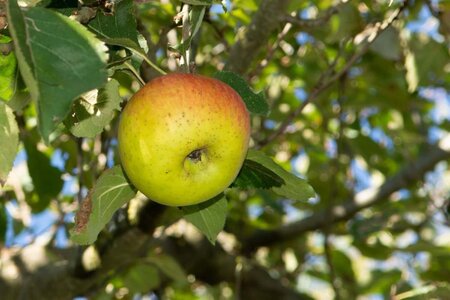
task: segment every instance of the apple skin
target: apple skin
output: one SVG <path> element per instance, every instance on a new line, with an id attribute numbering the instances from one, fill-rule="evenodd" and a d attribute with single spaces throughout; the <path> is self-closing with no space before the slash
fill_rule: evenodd
<path id="1" fill-rule="evenodd" d="M 159 77 L 149 82 L 131 98 L 122 113 L 118 131 L 118 144 L 121 163 L 131 183 L 151 200 L 169 206 L 183 206 L 201 203 L 218 195 L 230 185 L 239 173 L 247 153 L 250 136 L 250 117 L 245 105 L 238 93 L 226 84 L 218 80 L 199 75 L 174 73 Z"/>

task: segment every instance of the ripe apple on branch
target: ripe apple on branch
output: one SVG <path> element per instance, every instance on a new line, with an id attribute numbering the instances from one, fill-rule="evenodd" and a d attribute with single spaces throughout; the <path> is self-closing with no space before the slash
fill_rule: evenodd
<path id="1" fill-rule="evenodd" d="M 118 132 L 119 152 L 123 168 L 129 179 L 148 198 L 161 204 L 172 206 L 183 206 L 197 204 L 210 199 L 224 191 L 235 179 L 246 157 L 250 135 L 250 117 L 245 105 L 238 93 L 229 86 L 219 80 L 198 75 L 175 73 L 156 78 L 148 83 L 131 98 L 122 114 Z"/>
<path id="2" fill-rule="evenodd" d="M 143 61 L 162 75 L 145 84 L 138 72 L 127 64 L 130 72 L 142 85 L 141 89 L 132 96 L 121 113 L 118 129 L 118 150 L 121 163 L 102 173 L 78 210 L 71 234 L 72 240 L 80 244 L 92 244 L 116 212 L 136 196 L 136 189 L 143 193 L 148 199 L 167 206 L 181 207 L 182 217 L 194 225 L 213 243 L 224 226 L 227 216 L 227 188 L 247 189 L 251 188 L 270 190 L 284 198 L 296 201 L 304 201 L 314 196 L 314 191 L 304 180 L 286 171 L 261 151 L 249 150 L 250 130 L 250 115 L 268 116 L 269 108 L 263 92 L 255 93 L 243 78 L 231 71 L 221 71 L 214 74 L 214 78 L 193 74 L 191 44 L 193 37 L 200 28 L 208 4 L 196 2 L 182 5 L 182 39 L 180 44 L 168 48 L 178 54 L 179 71 L 186 72 L 168 74 L 148 58 L 144 50 L 130 39 L 111 38 L 104 41 L 109 45 L 125 49 L 135 59 Z"/>

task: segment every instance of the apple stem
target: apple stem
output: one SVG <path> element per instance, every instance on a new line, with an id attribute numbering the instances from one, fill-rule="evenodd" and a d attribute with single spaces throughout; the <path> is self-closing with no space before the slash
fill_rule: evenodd
<path id="1" fill-rule="evenodd" d="M 145 81 L 144 81 L 136 70 L 129 62 L 125 62 L 124 65 L 127 66 L 131 73 L 134 75 L 141 85 L 142 86 L 146 85 L 145 84 Z"/>
<path id="2" fill-rule="evenodd" d="M 160 73 L 160 74 L 165 75 L 168 73 L 166 72 L 160 68 L 147 57 L 148 56 L 144 54 L 139 51 L 138 51 L 134 49 L 130 48 L 129 50 L 135 54 L 143 59 L 147 64 Z"/>

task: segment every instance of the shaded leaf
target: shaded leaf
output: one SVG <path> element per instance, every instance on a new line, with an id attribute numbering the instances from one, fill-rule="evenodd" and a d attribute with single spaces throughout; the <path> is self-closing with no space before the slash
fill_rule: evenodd
<path id="1" fill-rule="evenodd" d="M 147 257 L 146 261 L 156 266 L 166 275 L 172 279 L 178 282 L 185 283 L 187 282 L 187 276 L 185 272 L 176 260 L 171 256 L 161 253 L 157 254 L 152 254 Z"/>
<path id="2" fill-rule="evenodd" d="M 430 37 L 419 35 L 413 35 L 409 43 L 408 42 L 409 49 L 414 55 L 419 83 L 421 86 L 438 85 L 439 87 L 441 81 L 448 73 L 445 68 L 450 58 L 448 47 L 445 43 L 439 43 Z"/>
<path id="3" fill-rule="evenodd" d="M 23 141 L 27 155 L 27 164 L 29 173 L 33 183 L 34 189 L 38 197 L 32 195 L 26 199 L 28 203 L 34 212 L 42 211 L 44 209 L 48 206 L 52 198 L 56 198 L 63 186 L 62 173 L 59 169 L 51 165 L 51 160 L 46 154 L 38 150 L 36 143 L 30 137 L 26 137 Z"/>
<path id="4" fill-rule="evenodd" d="M 102 173 L 95 185 L 83 202 L 76 215 L 75 222 L 75 226 L 71 231 L 71 239 L 78 244 L 91 244 L 96 240 L 99 233 L 110 220 L 116 211 L 134 197 L 136 193 L 134 189 L 128 182 L 122 170 L 121 166 L 116 166 Z"/>
<path id="5" fill-rule="evenodd" d="M 359 12 L 356 4 L 351 2 L 346 2 L 341 5 L 339 5 L 338 9 L 338 13 L 335 18 L 339 18 L 339 27 L 337 31 L 333 35 L 331 38 L 332 41 L 339 41 L 347 38 L 353 36 L 362 31 L 363 27 L 363 21 Z"/>
<path id="6" fill-rule="evenodd" d="M 235 73 L 228 71 L 222 71 L 215 74 L 214 73 L 214 77 L 222 81 L 232 87 L 241 97 L 245 103 L 247 108 L 250 113 L 261 115 L 268 115 L 269 111 L 269 107 L 267 102 L 263 91 L 257 93 L 253 92 L 245 80 L 241 77 Z"/>
<path id="7" fill-rule="evenodd" d="M 227 213 L 227 201 L 224 195 L 221 194 L 212 199 L 197 205 L 187 206 L 181 207 L 184 214 L 184 218 L 198 228 L 207 238 L 214 246 L 217 236 L 224 227 Z"/>
<path id="8" fill-rule="evenodd" d="M 137 24 L 133 9 L 133 0 L 123 0 L 121 1 L 115 1 L 114 7 L 112 13 L 106 13 L 100 10 L 95 18 L 89 22 L 88 27 L 92 30 L 99 36 L 103 38 L 126 38 L 138 44 L 138 37 Z"/>
<path id="9" fill-rule="evenodd" d="M 355 239 L 353 243 L 356 248 L 365 256 L 376 259 L 381 260 L 385 260 L 387 259 L 392 255 L 393 249 L 390 248 L 381 243 L 378 239 L 374 243 L 369 245 L 366 240 L 361 240 Z"/>
<path id="10" fill-rule="evenodd" d="M 429 261 L 429 268 L 421 274 L 422 278 L 426 280 L 435 281 L 445 281 L 450 283 L 450 248 L 447 247 L 447 253 L 433 253 Z"/>
<path id="11" fill-rule="evenodd" d="M 124 38 L 106 38 L 102 40 L 107 44 L 114 45 L 129 49 L 129 50 L 145 55 L 145 53 L 143 49 L 139 46 L 139 44 L 130 39 Z"/>
<path id="12" fill-rule="evenodd" d="M 15 46 L 21 73 L 31 93 L 32 97 L 38 104 L 38 123 L 41 134 L 47 143 L 50 134 L 69 112 L 74 99 L 83 93 L 104 84 L 106 80 L 106 48 L 102 42 L 98 40 L 82 25 L 57 12 L 39 7 L 32 7 L 22 12 L 15 0 L 10 0 L 8 4 L 8 19 Z"/>
<path id="13" fill-rule="evenodd" d="M 154 267 L 150 265 L 144 264 L 139 264 L 141 265 L 136 265 L 131 268 L 126 274 L 124 278 L 124 283 L 126 287 L 135 293 L 145 293 L 150 291 L 160 285 L 160 280 L 158 270 Z"/>
<path id="14" fill-rule="evenodd" d="M 14 115 L 12 111 L 7 105 L 0 101 L 0 169 L 0 185 L 2 185 L 6 179 L 13 165 L 14 160 L 18 150 L 19 136 L 18 137 L 19 132 L 17 124 Z"/>
<path id="15" fill-rule="evenodd" d="M 371 50 L 379 54 L 385 58 L 391 60 L 396 60 L 400 59 L 401 55 L 401 51 L 400 40 L 398 35 L 398 31 L 393 27 L 389 27 L 381 33 L 373 42 L 370 46 Z"/>
<path id="16" fill-rule="evenodd" d="M 277 164 L 269 157 L 262 152 L 261 151 L 249 150 L 246 160 L 254 162 L 260 165 L 273 172 L 283 180 L 283 184 L 279 186 L 273 186 L 272 190 L 279 195 L 295 201 L 305 201 L 310 198 L 315 197 L 315 193 L 312 187 L 303 179 L 298 177 L 291 173 L 287 171 Z"/>
<path id="17" fill-rule="evenodd" d="M 116 80 L 112 79 L 101 89 L 90 94 L 93 96 L 90 99 L 88 96 L 82 97 L 79 101 L 75 102 L 71 117 L 69 122 L 70 124 L 70 130 L 76 137 L 94 137 L 102 132 L 105 126 L 107 126 L 115 116 L 115 111 L 120 111 L 120 103 L 123 101 L 119 94 L 119 84 Z"/>
<path id="18" fill-rule="evenodd" d="M 356 279 L 355 278 L 354 269 L 353 271 L 352 263 L 348 256 L 343 252 L 339 250 L 332 250 L 331 254 L 333 265 L 338 276 L 344 281 L 346 285 L 349 284 L 355 283 Z"/>
<path id="19" fill-rule="evenodd" d="M 237 178 L 233 183 L 232 187 L 238 187 L 244 189 L 254 187 L 254 188 L 267 189 L 275 186 L 279 187 L 284 184 L 284 180 L 279 176 L 271 170 L 259 163 L 251 160 L 246 159 L 243 165 Z"/>

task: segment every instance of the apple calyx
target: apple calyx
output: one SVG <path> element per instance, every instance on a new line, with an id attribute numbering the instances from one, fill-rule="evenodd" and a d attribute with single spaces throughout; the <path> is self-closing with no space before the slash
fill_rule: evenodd
<path id="1" fill-rule="evenodd" d="M 202 155 L 203 157 L 207 149 L 203 148 L 198 148 L 200 149 L 196 149 L 189 153 L 186 158 L 190 160 L 195 163 L 202 161 Z"/>

